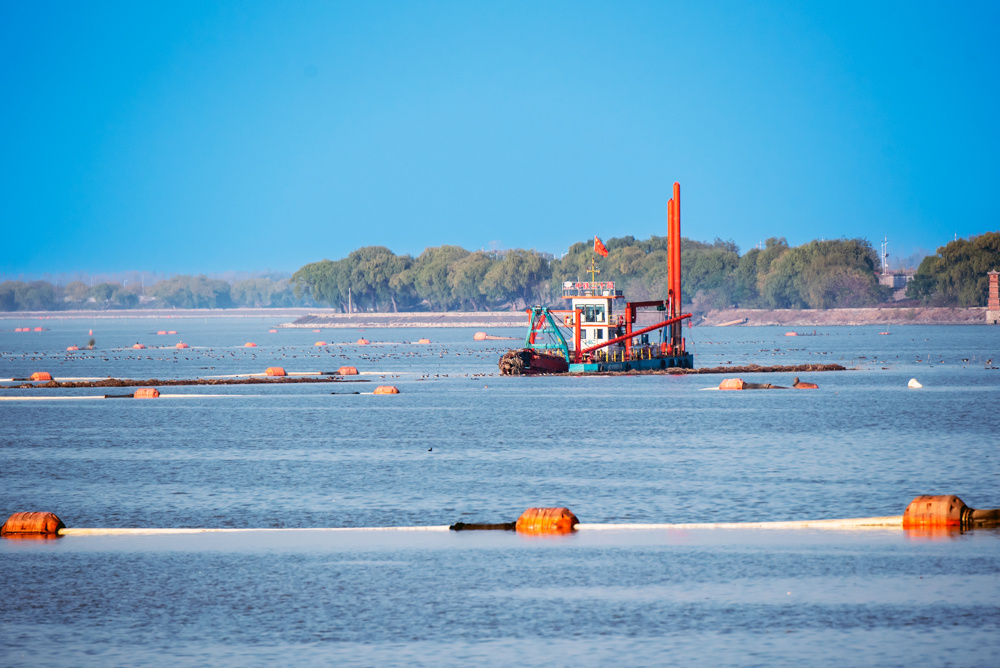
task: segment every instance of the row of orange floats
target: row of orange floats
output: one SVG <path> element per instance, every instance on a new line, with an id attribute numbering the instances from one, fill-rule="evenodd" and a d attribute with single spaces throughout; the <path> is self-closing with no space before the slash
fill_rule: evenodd
<path id="1" fill-rule="evenodd" d="M 175 330 L 160 330 L 155 333 L 158 335 L 176 335 L 178 332 Z"/>
<path id="2" fill-rule="evenodd" d="M 280 377 L 288 375 L 283 367 L 268 367 L 265 371 L 265 375 L 271 377 Z M 343 366 L 338 369 L 335 375 L 358 375 L 359 373 L 356 367 L 350 366 Z"/>
<path id="3" fill-rule="evenodd" d="M 360 338 L 354 343 L 357 345 L 368 345 L 372 342 L 364 338 Z M 325 341 L 317 341 L 314 345 L 318 347 L 332 345 Z"/>
<path id="4" fill-rule="evenodd" d="M 970 507 L 955 495 L 921 495 L 913 499 L 907 507 L 901 519 L 903 530 L 922 529 L 947 529 L 958 530 L 980 526 L 994 526 L 1000 523 L 1000 509 L 990 510 L 977 510 Z M 567 534 L 575 531 L 580 523 L 575 514 L 566 507 L 534 507 L 525 510 L 513 525 L 506 524 L 480 525 L 458 523 L 449 528 L 456 530 L 512 528 L 521 533 L 539 535 Z M 0 536 L 55 536 L 66 527 L 62 520 L 52 512 L 14 512 L 0 528 Z"/>
<path id="5" fill-rule="evenodd" d="M 146 345 L 141 343 L 137 343 L 130 347 L 135 350 L 141 350 L 148 349 Z M 180 349 L 187 349 L 191 347 L 183 342 L 178 342 L 173 348 Z M 79 349 L 73 346 L 72 346 L 66 350 Z"/>
<path id="6" fill-rule="evenodd" d="M 39 332 L 46 331 L 41 327 L 36 327 L 33 329 L 30 327 L 26 327 L 20 328 L 21 327 L 13 329 L 16 332 L 30 332 L 32 331 Z"/>
<path id="7" fill-rule="evenodd" d="M 567 507 L 556 508 L 530 508 L 523 512 L 513 527 L 518 533 L 533 534 L 566 534 L 574 531 L 579 520 Z M 0 528 L 0 535 L 58 535 L 59 531 L 67 527 L 56 514 L 49 512 L 17 512 L 12 514 Z M 453 530 L 460 527 L 473 528 L 477 525 L 452 525 Z M 510 525 L 502 525 L 506 528 Z"/>

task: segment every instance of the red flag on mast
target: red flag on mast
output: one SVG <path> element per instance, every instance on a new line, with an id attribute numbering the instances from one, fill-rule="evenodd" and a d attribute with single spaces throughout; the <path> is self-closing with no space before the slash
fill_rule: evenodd
<path id="1" fill-rule="evenodd" d="M 608 257 L 608 251 L 600 239 L 595 235 L 594 246 L 594 251 L 604 257 Z"/>

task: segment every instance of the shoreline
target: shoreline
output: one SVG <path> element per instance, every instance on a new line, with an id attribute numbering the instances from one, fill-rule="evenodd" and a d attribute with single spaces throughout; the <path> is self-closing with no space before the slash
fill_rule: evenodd
<path id="1" fill-rule="evenodd" d="M 419 328 L 522 328 L 527 325 L 527 317 L 524 311 L 356 313 L 348 315 L 332 309 L 300 308 L 242 308 L 238 309 L 145 309 L 102 311 L 77 310 L 67 311 L 22 311 L 0 312 L 0 321 L 22 320 L 131 319 L 247 318 L 271 319 L 281 321 L 275 326 L 288 329 Z M 777 309 L 773 310 L 739 309 L 711 310 L 694 316 L 694 327 L 732 327 L 765 326 L 806 327 L 879 325 L 969 325 L 987 324 L 985 307 L 957 308 L 916 306 L 831 309 Z M 651 324 L 657 321 L 654 314 L 640 313 L 637 322 Z"/>
<path id="2" fill-rule="evenodd" d="M 883 307 L 828 309 L 777 309 L 771 310 L 737 309 L 714 310 L 703 313 L 693 326 L 778 326 L 801 327 L 877 325 L 987 325 L 986 309 L 982 307 L 966 308 L 934 307 Z"/>

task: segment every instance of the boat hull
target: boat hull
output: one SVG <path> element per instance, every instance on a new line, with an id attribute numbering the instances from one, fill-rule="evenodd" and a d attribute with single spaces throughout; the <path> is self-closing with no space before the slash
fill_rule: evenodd
<path id="1" fill-rule="evenodd" d="M 623 361 L 606 361 L 577 363 L 569 364 L 569 373 L 618 372 L 629 371 L 652 370 L 674 368 L 685 368 L 690 369 L 694 367 L 693 357 L 689 352 L 682 355 L 647 359 Z"/>
<path id="2" fill-rule="evenodd" d="M 499 367 L 502 375 L 537 375 L 559 373 L 566 373 L 569 369 L 569 365 L 563 357 L 544 353 L 525 348 L 524 349 L 508 351 L 500 360 Z"/>

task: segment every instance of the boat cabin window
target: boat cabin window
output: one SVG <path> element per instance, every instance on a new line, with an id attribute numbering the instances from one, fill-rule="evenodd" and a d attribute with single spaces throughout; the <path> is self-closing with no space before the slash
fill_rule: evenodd
<path id="1" fill-rule="evenodd" d="M 582 322 L 589 323 L 601 323 L 605 322 L 605 305 L 580 305 Z"/>
<path id="2" fill-rule="evenodd" d="M 604 338 L 604 330 L 600 328 L 599 328 L 595 330 L 596 334 L 596 339 L 601 340 Z"/>

